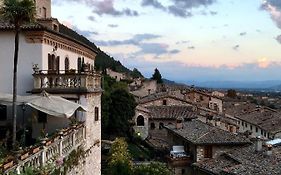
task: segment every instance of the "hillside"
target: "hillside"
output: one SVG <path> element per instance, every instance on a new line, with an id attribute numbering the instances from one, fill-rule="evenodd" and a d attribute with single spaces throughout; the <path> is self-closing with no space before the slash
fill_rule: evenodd
<path id="1" fill-rule="evenodd" d="M 104 52 L 102 50 L 98 49 L 99 50 L 99 54 L 96 57 L 95 66 L 97 70 L 100 70 L 104 72 L 107 68 L 109 68 L 114 71 L 119 72 L 125 73 L 133 77 L 133 78 L 142 77 L 144 76 L 135 68 L 132 70 L 129 69 L 124 66 L 119 62 L 121 61 L 117 61 L 112 57 L 108 55 Z"/>

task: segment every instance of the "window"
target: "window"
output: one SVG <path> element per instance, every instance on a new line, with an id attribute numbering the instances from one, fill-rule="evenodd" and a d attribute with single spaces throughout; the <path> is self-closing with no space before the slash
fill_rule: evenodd
<path id="1" fill-rule="evenodd" d="M 81 73 L 82 67 L 82 59 L 79 57 L 77 61 L 77 69 L 79 73 Z"/>
<path id="2" fill-rule="evenodd" d="M 137 126 L 144 126 L 144 117 L 141 115 L 140 114 L 137 118 Z"/>
<path id="3" fill-rule="evenodd" d="M 245 127 L 247 127 L 247 123 L 245 123 Z"/>
<path id="4" fill-rule="evenodd" d="M 212 146 L 205 146 L 204 149 L 204 158 L 212 158 Z"/>
<path id="5" fill-rule="evenodd" d="M 182 169 L 181 172 L 182 175 L 185 174 L 185 169 Z"/>
<path id="6" fill-rule="evenodd" d="M 242 120 L 242 126 L 244 126 L 244 122 Z"/>
<path id="7" fill-rule="evenodd" d="M 42 9 L 43 9 L 43 17 L 46 18 L 47 18 L 47 10 L 44 6 Z"/>
<path id="8" fill-rule="evenodd" d="M 261 135 L 263 135 L 263 130 L 261 130 Z"/>
<path id="9" fill-rule="evenodd" d="M 65 59 L 65 70 L 68 71 L 69 69 L 69 58 L 67 56 Z"/>
<path id="10" fill-rule="evenodd" d="M 202 95 L 201 97 L 200 95 L 200 101 L 203 101 L 204 100 Z"/>
<path id="11" fill-rule="evenodd" d="M 0 121 L 4 121 L 7 120 L 7 107 L 3 105 L 0 105 Z"/>
<path id="12" fill-rule="evenodd" d="M 99 108 L 97 107 L 95 107 L 95 121 L 98 121 L 99 119 Z"/>
<path id="13" fill-rule="evenodd" d="M 162 122 L 160 122 L 159 127 L 160 130 L 163 129 L 164 125 Z"/>
<path id="14" fill-rule="evenodd" d="M 256 132 L 258 132 L 258 127 L 256 127 Z"/>
<path id="15" fill-rule="evenodd" d="M 163 105 L 167 105 L 167 100 L 163 100 Z"/>
<path id="16" fill-rule="evenodd" d="M 155 123 L 151 123 L 150 125 L 150 129 L 153 130 L 155 129 Z"/>
<path id="17" fill-rule="evenodd" d="M 38 111 L 38 123 L 47 123 L 47 114 L 40 111 Z"/>
<path id="18" fill-rule="evenodd" d="M 250 130 L 254 129 L 253 128 L 251 124 L 250 126 Z"/>

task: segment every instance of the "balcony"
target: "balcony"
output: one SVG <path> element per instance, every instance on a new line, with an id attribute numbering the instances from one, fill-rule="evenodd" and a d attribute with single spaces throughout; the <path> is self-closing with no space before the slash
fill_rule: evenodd
<path id="1" fill-rule="evenodd" d="M 98 72 L 93 71 L 87 72 L 78 72 L 74 70 L 64 71 L 55 71 L 57 72 L 50 71 L 46 71 L 40 70 L 42 71 L 35 71 L 33 75 L 34 79 L 34 87 L 32 91 L 30 92 L 35 93 L 39 93 L 43 91 L 44 90 L 49 93 L 66 94 L 70 94 L 74 93 L 75 94 L 88 93 L 97 92 L 101 92 L 101 74 Z"/>
<path id="2" fill-rule="evenodd" d="M 49 163 L 55 163 L 62 158 L 68 157 L 68 156 L 72 151 L 77 149 L 85 144 L 86 134 L 86 130 L 85 126 L 82 122 L 74 128 L 72 127 L 64 129 L 55 134 L 52 138 L 50 138 L 43 142 L 38 145 L 35 145 L 22 152 L 22 154 L 17 157 L 11 159 L 0 167 L 0 174 L 7 175 L 15 173 L 13 172 L 21 173 L 28 167 L 37 168 L 42 167 Z"/>
<path id="3" fill-rule="evenodd" d="M 191 157 L 189 156 L 182 157 L 178 157 L 174 158 L 176 157 L 167 156 L 167 159 L 169 166 L 174 167 L 185 167 L 191 165 L 192 161 Z"/>

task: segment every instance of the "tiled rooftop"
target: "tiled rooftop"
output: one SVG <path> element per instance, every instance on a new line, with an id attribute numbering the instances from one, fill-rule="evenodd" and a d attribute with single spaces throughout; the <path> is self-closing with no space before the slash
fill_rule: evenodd
<path id="1" fill-rule="evenodd" d="M 281 112 L 279 112 L 266 108 L 256 108 L 255 110 L 247 112 L 244 113 L 236 116 L 236 118 L 247 122 L 260 127 L 261 128 L 269 132 L 273 132 L 271 133 L 277 132 L 281 130 Z"/>
<path id="2" fill-rule="evenodd" d="M 192 119 L 197 118 L 197 116 L 195 112 L 193 111 L 193 107 L 191 106 L 152 106 L 146 108 L 150 111 L 151 117 L 151 118 L 164 119 L 162 118 L 167 119 L 171 118 L 174 119 Z"/>
<path id="3" fill-rule="evenodd" d="M 221 175 L 219 174 L 228 175 L 281 175 L 281 147 L 277 147 L 273 148 L 273 154 L 270 156 L 265 155 L 265 150 L 256 153 L 254 143 L 253 145 L 237 148 L 229 152 L 223 154 L 217 158 L 213 159 L 205 160 L 192 164 L 198 168 L 211 173 Z"/>
<path id="4" fill-rule="evenodd" d="M 169 92 L 160 92 L 162 93 L 157 93 L 146 96 L 138 100 L 138 103 L 141 104 L 147 103 L 153 101 L 160 99 L 167 98 L 171 98 L 177 100 L 182 101 L 186 103 L 191 103 L 189 104 L 193 103 L 191 101 L 187 101 L 181 98 L 177 97 L 173 95 Z"/>
<path id="5" fill-rule="evenodd" d="M 188 141 L 194 144 L 201 145 L 207 144 L 226 145 L 241 145 L 246 144 L 251 142 L 245 137 L 244 136 L 225 131 L 219 128 L 202 122 L 198 120 L 191 120 L 193 121 L 184 122 L 183 124 L 183 128 L 181 129 L 177 129 L 173 126 L 169 125 L 165 127 L 169 130 L 178 135 L 182 137 Z"/>
<path id="6" fill-rule="evenodd" d="M 98 53 L 98 50 L 95 44 L 90 41 L 85 37 L 84 36 L 79 34 L 75 31 L 61 24 L 59 24 L 59 32 L 57 32 L 48 28 L 44 26 L 38 22 L 34 22 L 32 23 L 31 23 L 23 25 L 22 30 L 45 30 L 62 36 L 75 41 L 84 45 L 88 47 L 95 52 Z M 2 19 L 0 19 L 0 31 L 8 30 L 12 30 L 14 27 L 13 25 Z M 53 20 L 51 19 L 46 19 L 49 20 Z M 55 18 L 54 20 L 56 20 Z"/>

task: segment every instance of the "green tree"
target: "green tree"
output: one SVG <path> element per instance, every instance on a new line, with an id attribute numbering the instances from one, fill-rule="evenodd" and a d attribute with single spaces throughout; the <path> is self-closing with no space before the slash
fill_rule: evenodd
<path id="1" fill-rule="evenodd" d="M 173 174 L 171 172 L 166 165 L 166 164 L 158 162 L 153 162 L 147 165 L 141 165 L 134 168 L 134 175 L 169 175 Z"/>
<path id="2" fill-rule="evenodd" d="M 15 41 L 14 43 L 15 47 L 14 54 L 13 78 L 13 103 L 12 107 L 13 123 L 13 146 L 15 146 L 16 140 L 16 114 L 17 108 L 16 110 L 17 92 L 17 69 L 18 63 L 19 41 L 19 35 L 21 28 L 23 24 L 28 23 L 34 20 L 35 18 L 35 14 L 36 10 L 35 5 L 33 0 L 4 0 L 2 8 L 0 10 L 0 16 L 14 26 L 15 37 Z"/>
<path id="3" fill-rule="evenodd" d="M 143 76 L 140 71 L 136 68 L 134 68 L 130 75 L 133 77 L 131 78 L 139 78 L 143 77 Z"/>
<path id="4" fill-rule="evenodd" d="M 159 84 L 163 83 L 162 76 L 159 70 L 157 68 L 154 70 L 154 74 L 153 74 L 151 79 L 154 80 L 156 80 L 158 84 L 159 82 Z"/>
<path id="5" fill-rule="evenodd" d="M 237 93 L 236 90 L 232 89 L 229 89 L 227 92 L 227 96 L 231 98 L 236 98 L 237 97 Z"/>
<path id="6" fill-rule="evenodd" d="M 128 146 L 124 138 L 116 138 L 111 147 L 109 159 L 108 163 L 107 174 L 110 175 L 131 175 L 132 173 L 132 163 L 130 154 L 128 152 Z"/>
<path id="7" fill-rule="evenodd" d="M 135 114 L 135 111 L 136 103 L 134 98 L 127 90 L 123 89 L 115 89 L 110 95 L 110 102 L 111 102 L 109 106 L 109 117 L 108 130 L 111 135 L 124 136 L 128 136 L 128 135 L 130 128 L 130 121 Z"/>

